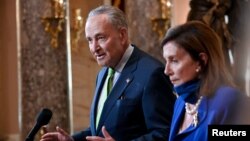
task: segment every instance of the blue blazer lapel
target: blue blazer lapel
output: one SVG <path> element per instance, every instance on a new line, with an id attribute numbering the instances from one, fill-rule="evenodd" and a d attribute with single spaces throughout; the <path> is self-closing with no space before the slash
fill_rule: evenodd
<path id="1" fill-rule="evenodd" d="M 98 104 L 100 94 L 102 89 L 102 87 L 105 82 L 105 77 L 107 73 L 108 70 L 105 66 L 105 68 L 101 70 L 98 76 L 96 86 L 93 102 L 91 106 L 90 122 L 91 126 L 90 124 L 92 135 L 97 135 L 96 132 L 95 123 L 96 117 L 97 111 L 96 113 Z"/>
<path id="2" fill-rule="evenodd" d="M 183 100 L 179 101 L 181 100 L 175 102 L 179 102 L 174 105 L 178 105 L 179 106 L 175 108 L 174 115 L 172 119 L 171 127 L 172 126 L 173 126 L 171 131 L 172 133 L 170 134 L 174 135 L 172 134 L 176 135 L 178 134 L 181 122 L 183 119 L 185 108 L 185 102 Z"/>

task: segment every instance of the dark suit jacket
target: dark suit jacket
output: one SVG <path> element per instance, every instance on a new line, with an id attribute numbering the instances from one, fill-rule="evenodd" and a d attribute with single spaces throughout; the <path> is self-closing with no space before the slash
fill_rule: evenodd
<path id="1" fill-rule="evenodd" d="M 101 127 L 105 126 L 110 135 L 117 141 L 127 141 L 131 140 L 138 141 L 159 141 L 164 140 L 166 141 L 169 135 L 171 119 L 172 119 L 173 107 L 175 101 L 175 97 L 172 92 L 172 87 L 171 83 L 164 73 L 164 68 L 163 64 L 135 47 L 134 50 L 126 65 L 122 71 L 120 76 L 108 97 L 104 105 L 98 128 L 96 131 L 95 125 L 96 113 L 98 100 L 107 74 L 107 68 L 105 67 L 100 71 L 97 78 L 95 95 L 93 101 L 91 108 L 90 121 L 90 127 L 86 130 L 73 135 L 74 141 L 83 140 L 87 135 L 92 136 L 102 136 Z"/>

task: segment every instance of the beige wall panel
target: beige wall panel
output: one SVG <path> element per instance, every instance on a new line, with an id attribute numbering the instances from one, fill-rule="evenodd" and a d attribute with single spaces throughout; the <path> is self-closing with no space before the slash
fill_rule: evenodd
<path id="1" fill-rule="evenodd" d="M 80 38 L 79 43 L 76 49 L 72 49 L 71 55 L 72 61 L 72 68 L 73 90 L 73 124 L 74 132 L 76 132 L 80 130 L 82 130 L 88 127 L 90 119 L 89 118 L 90 108 L 93 96 L 94 95 L 95 81 L 97 73 L 100 68 L 90 53 L 88 45 L 85 39 L 85 38 L 84 30 Z M 90 10 L 98 6 L 99 5 L 103 4 L 103 0 L 70 0 L 70 5 L 71 27 L 73 24 L 73 15 L 74 11 L 72 10 L 80 8 L 81 9 L 81 13 L 84 22 L 83 27 L 84 28 L 87 15 Z"/>

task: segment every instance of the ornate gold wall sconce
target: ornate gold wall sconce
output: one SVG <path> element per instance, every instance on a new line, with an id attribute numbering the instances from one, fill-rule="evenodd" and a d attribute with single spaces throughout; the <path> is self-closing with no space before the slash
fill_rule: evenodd
<path id="1" fill-rule="evenodd" d="M 72 21 L 71 32 L 71 46 L 73 50 L 77 50 L 78 48 L 78 44 L 82 34 L 83 30 L 83 17 L 81 15 L 81 9 L 77 8 L 79 9 L 73 9 Z"/>
<path id="2" fill-rule="evenodd" d="M 171 2 L 168 0 L 159 0 L 160 2 L 161 12 L 161 16 L 158 18 L 151 18 L 152 23 L 152 27 L 153 31 L 157 32 L 160 38 L 160 40 L 162 39 L 165 33 L 170 26 L 170 17 L 171 19 L 170 15 L 172 14 L 170 14 L 171 10 Z"/>
<path id="3" fill-rule="evenodd" d="M 65 20 L 65 4 L 63 0 L 51 0 L 52 4 L 52 10 L 53 16 L 49 17 L 42 17 L 42 23 L 45 25 L 44 30 L 50 34 L 51 36 L 51 40 L 50 42 L 52 47 L 57 48 L 58 46 L 58 38 L 59 34 L 63 29 L 63 27 L 62 27 Z"/>

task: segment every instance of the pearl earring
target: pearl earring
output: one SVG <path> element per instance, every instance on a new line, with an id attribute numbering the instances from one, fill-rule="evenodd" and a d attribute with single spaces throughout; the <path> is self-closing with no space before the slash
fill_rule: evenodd
<path id="1" fill-rule="evenodd" d="M 197 74 L 200 70 L 200 69 L 199 66 L 196 70 Z"/>

